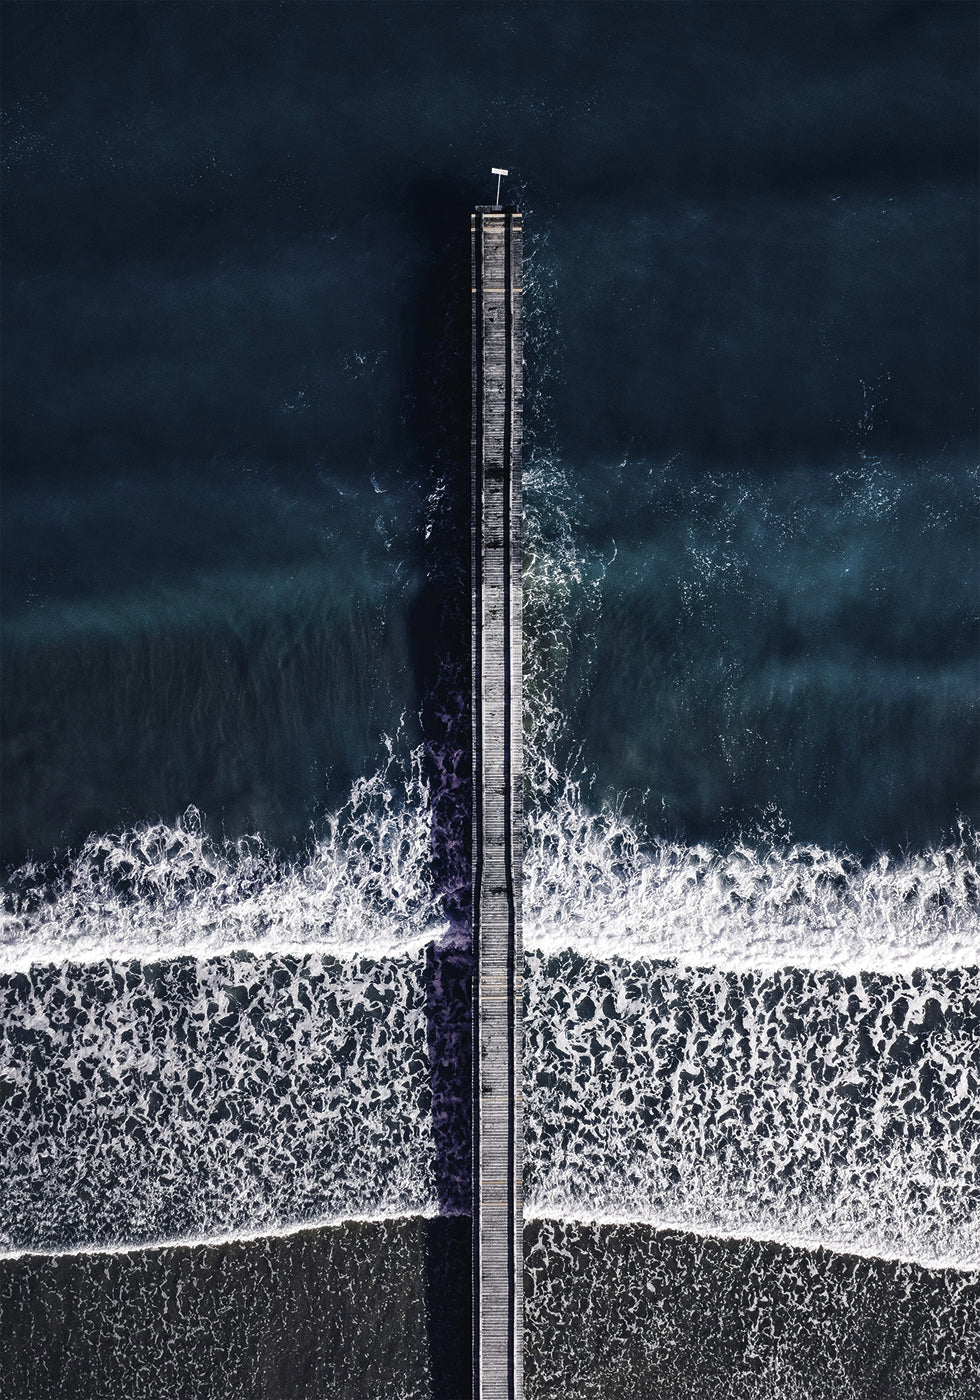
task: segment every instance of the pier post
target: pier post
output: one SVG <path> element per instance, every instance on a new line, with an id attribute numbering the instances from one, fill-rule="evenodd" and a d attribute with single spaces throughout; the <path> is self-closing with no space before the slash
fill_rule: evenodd
<path id="1" fill-rule="evenodd" d="M 474 1099 L 473 1342 L 474 1400 L 520 1400 L 523 1395 L 523 1162 L 521 1085 L 522 1003 L 521 875 L 523 846 L 522 743 L 522 224 L 520 212 L 495 206 L 478 206 L 471 219 L 472 273 L 472 602 L 474 817 Z"/>

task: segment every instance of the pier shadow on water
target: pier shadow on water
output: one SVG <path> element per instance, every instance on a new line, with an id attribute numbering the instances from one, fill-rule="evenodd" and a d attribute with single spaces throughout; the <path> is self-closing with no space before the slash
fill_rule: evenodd
<path id="1" fill-rule="evenodd" d="M 470 1006 L 473 971 L 471 809 L 472 804 L 471 669 L 469 252 L 466 191 L 447 181 L 425 181 L 410 190 L 408 216 L 415 242 L 425 253 L 411 320 L 412 353 L 405 421 L 412 450 L 428 472 L 429 486 L 420 572 L 424 581 L 409 613 L 412 659 L 431 814 L 431 877 L 449 931 L 426 951 L 425 981 L 435 1185 L 442 1219 L 426 1235 L 425 1284 L 432 1395 L 448 1399 L 468 1393 L 471 1382 L 472 1031 Z"/>

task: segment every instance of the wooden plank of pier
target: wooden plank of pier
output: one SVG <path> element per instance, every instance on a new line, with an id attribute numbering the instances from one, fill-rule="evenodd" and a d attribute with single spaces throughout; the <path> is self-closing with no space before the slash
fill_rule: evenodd
<path id="1" fill-rule="evenodd" d="M 522 430 L 522 228 L 519 212 L 480 206 L 472 217 L 473 415 L 472 425 L 473 545 L 474 936 L 477 962 L 474 1012 L 474 1400 L 519 1400 L 523 1395 L 523 1213 L 521 1081 L 522 1007 L 521 871 L 523 848 L 522 732 L 521 434 Z"/>

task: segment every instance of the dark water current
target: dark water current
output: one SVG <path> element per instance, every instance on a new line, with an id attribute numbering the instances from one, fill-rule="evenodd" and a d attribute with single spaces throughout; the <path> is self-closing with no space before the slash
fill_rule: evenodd
<path id="1" fill-rule="evenodd" d="M 469 1289 L 468 208 L 490 196 L 481 172 L 503 160 L 527 225 L 525 700 L 528 787 L 526 868 L 527 1396 L 615 1400 L 968 1400 L 980 1374 L 980 934 L 977 543 L 976 30 L 968 5 L 814 4 L 8 5 L 4 25 L 3 927 L 0 936 L 0 1393 L 19 1398 L 462 1397 L 467 1394 Z"/>

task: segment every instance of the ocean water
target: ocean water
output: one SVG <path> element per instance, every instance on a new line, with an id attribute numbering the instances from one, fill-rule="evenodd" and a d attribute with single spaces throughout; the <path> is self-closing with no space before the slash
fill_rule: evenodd
<path id="1" fill-rule="evenodd" d="M 3 1393 L 19 1397 L 462 1397 L 468 1387 L 470 1066 L 467 211 L 505 133 L 527 227 L 525 643 L 526 851 L 524 864 L 527 1396 L 812 1400 L 971 1396 L 980 1366 L 980 822 L 975 389 L 971 44 L 958 5 L 516 6 L 20 7 L 7 21 L 8 350 L 3 639 L 4 910 L 0 941 L 0 1298 Z"/>
<path id="2" fill-rule="evenodd" d="M 868 855 L 799 839 L 770 811 L 728 843 L 651 834 L 624 800 L 603 807 L 584 743 L 570 761 L 567 690 L 578 647 L 598 651 L 611 566 L 574 532 L 567 471 L 551 460 L 529 471 L 528 657 L 525 1072 L 530 1394 L 548 1394 L 557 1374 L 583 1394 L 651 1394 L 648 1372 L 673 1396 L 698 1376 L 718 1394 L 838 1394 L 837 1364 L 861 1396 L 892 1375 L 899 1395 L 940 1374 L 960 1394 L 975 1349 L 980 1201 L 978 840 L 965 817 L 934 845 Z M 214 1262 L 259 1249 L 271 1272 L 258 1310 L 278 1315 L 302 1236 L 337 1290 L 343 1266 L 374 1301 L 363 1305 L 384 1338 L 384 1296 L 431 1298 L 433 1236 L 390 1234 L 398 1221 L 464 1221 L 469 1209 L 469 956 L 459 832 L 449 816 L 466 800 L 458 677 L 448 669 L 438 765 L 405 724 L 382 745 L 382 760 L 296 854 L 279 853 L 257 836 L 220 840 L 200 812 L 88 838 L 73 857 L 25 864 L 9 874 L 3 939 L 4 1245 L 11 1279 L 64 1259 L 63 1286 L 83 1329 L 108 1325 L 100 1268 L 123 1269 L 129 1309 L 166 1259 L 209 1308 L 236 1307 L 244 1282 L 217 1288 Z M 692 1310 L 746 1267 L 765 1301 L 752 1331 L 725 1339 L 690 1372 Z M 598 1294 L 622 1321 L 595 1368 L 564 1374 L 554 1359 L 557 1319 L 573 1305 L 586 1323 Z M 359 1373 L 364 1394 L 429 1394 L 425 1329 L 412 1354 Z M 191 1317 L 165 1324 L 206 1370 L 215 1352 Z M 131 1362 L 99 1361 L 93 1385 L 128 1387 Z M 346 1235 L 355 1220 L 382 1234 L 368 1265 Z M 681 1321 L 661 1313 L 678 1271 L 690 1278 Z M 465 1297 L 465 1244 L 457 1241 L 454 1270 L 440 1296 Z M 588 1305 L 565 1296 L 583 1267 L 595 1281 Z M 72 1394 L 74 1366 L 52 1371 L 47 1394 Z M 47 1317 L 59 1290 L 28 1273 Z M 840 1350 L 871 1348 L 862 1382 Z M 744 1277 L 726 1307 L 752 1317 Z M 263 1321 L 241 1345 L 264 1356 Z M 167 1387 L 186 1384 L 182 1363 L 169 1359 Z M 877 495 L 864 531 L 879 529 Z M 461 1375 L 463 1342 L 447 1362 Z M 824 1346 L 806 1331 L 818 1316 Z"/>

